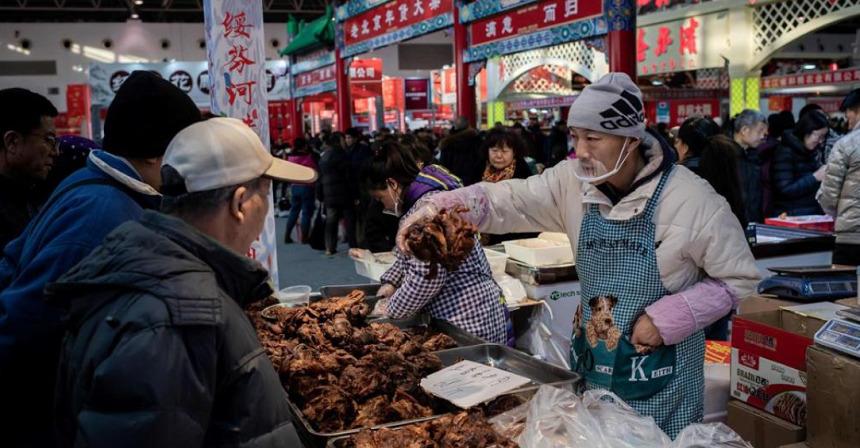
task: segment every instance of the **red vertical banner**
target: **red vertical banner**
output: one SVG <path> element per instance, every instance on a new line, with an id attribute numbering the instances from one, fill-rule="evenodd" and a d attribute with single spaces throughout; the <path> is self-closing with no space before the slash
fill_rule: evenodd
<path id="1" fill-rule="evenodd" d="M 350 85 L 353 96 L 364 97 L 382 95 L 382 81 L 383 63 L 382 59 L 374 58 L 370 59 L 358 59 L 353 61 L 350 66 L 349 71 Z"/>
<path id="2" fill-rule="evenodd" d="M 90 95 L 90 86 L 87 84 L 71 84 L 67 86 L 66 94 L 67 116 L 67 122 L 66 127 L 76 129 L 84 135 L 89 137 L 91 133 L 90 130 L 90 116 L 91 112 Z"/>

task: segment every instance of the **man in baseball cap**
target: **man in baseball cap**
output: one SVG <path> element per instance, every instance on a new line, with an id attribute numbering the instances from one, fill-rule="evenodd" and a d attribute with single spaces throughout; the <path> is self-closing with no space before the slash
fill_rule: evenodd
<path id="1" fill-rule="evenodd" d="M 59 372 L 55 423 L 62 446 L 114 447 L 135 439 L 139 446 L 166 447 L 199 447 L 216 442 L 223 446 L 289 446 L 287 396 L 243 309 L 250 304 L 272 294 L 268 274 L 259 263 L 245 255 L 262 230 L 266 218 L 271 181 L 312 182 L 317 176 L 313 170 L 272 157 L 255 133 L 238 119 L 215 118 L 192 125 L 179 133 L 169 145 L 162 164 L 162 213 L 145 212 L 140 222 L 130 222 L 118 228 L 92 254 L 48 289 L 49 301 L 73 298 Z M 79 366 L 99 366 L 95 371 Z"/>

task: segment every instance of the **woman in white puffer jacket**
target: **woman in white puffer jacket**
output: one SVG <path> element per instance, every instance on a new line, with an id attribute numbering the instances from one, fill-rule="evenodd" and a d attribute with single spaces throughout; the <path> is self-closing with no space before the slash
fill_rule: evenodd
<path id="1" fill-rule="evenodd" d="M 468 218 L 483 232 L 495 233 L 556 231 L 567 233 L 572 244 L 583 294 L 577 315 L 562 317 L 576 320 L 571 349 L 571 365 L 586 376 L 586 387 L 610 389 L 641 413 L 651 417 L 673 438 L 687 425 L 702 419 L 704 383 L 704 328 L 732 310 L 740 298 L 752 293 L 760 277 L 740 224 L 725 201 L 706 182 L 683 167 L 675 167 L 672 152 L 659 137 L 645 130 L 641 93 L 625 74 L 611 73 L 585 89 L 573 105 L 568 122 L 573 133 L 578 158 L 527 179 L 484 184 L 433 196 L 402 228 L 433 215 L 443 208 L 466 205 Z"/>

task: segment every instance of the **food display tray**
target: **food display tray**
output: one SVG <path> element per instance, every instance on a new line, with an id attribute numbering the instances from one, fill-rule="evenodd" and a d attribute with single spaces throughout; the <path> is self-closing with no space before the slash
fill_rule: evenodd
<path id="1" fill-rule="evenodd" d="M 337 297 L 345 297 L 357 290 L 366 293 L 366 301 L 372 310 L 380 299 L 376 294 L 382 285 L 378 284 L 357 284 L 355 285 L 340 285 L 324 286 L 320 288 L 318 296 L 312 295 L 309 300 L 311 304 L 319 301 Z"/>
<path id="2" fill-rule="evenodd" d="M 553 384 L 560 383 L 574 386 L 583 380 L 581 375 L 530 356 L 513 348 L 497 344 L 486 344 L 476 346 L 457 348 L 435 352 L 445 366 L 451 366 L 462 360 L 468 360 L 504 370 L 530 379 L 536 384 Z"/>
<path id="3" fill-rule="evenodd" d="M 452 338 L 457 344 L 459 348 L 487 344 L 487 342 L 477 337 L 446 321 L 433 318 L 426 314 L 418 314 L 409 318 L 403 319 L 398 319 L 382 318 L 373 320 L 374 323 L 389 323 L 403 330 L 407 330 L 411 328 L 430 326 L 437 328 L 440 332 Z"/>
<path id="4" fill-rule="evenodd" d="M 539 386 L 535 385 L 531 385 L 511 391 L 501 396 L 516 395 L 524 396 L 527 402 L 537 393 Z M 328 441 L 326 448 L 346 448 L 348 442 L 354 433 L 349 435 L 339 436 Z M 406 423 L 394 427 L 388 426 L 394 430 L 398 430 L 410 425 L 424 422 L 440 418 L 444 416 L 444 414 L 427 418 L 420 421 Z M 552 385 L 558 387 L 572 387 L 570 382 L 553 383 Z M 374 427 L 372 428 L 362 428 L 374 430 L 382 428 L 380 427 Z M 488 419 L 496 416 L 494 415 L 490 416 L 487 416 Z M 453 412 L 460 412 L 459 408 L 458 410 Z"/>

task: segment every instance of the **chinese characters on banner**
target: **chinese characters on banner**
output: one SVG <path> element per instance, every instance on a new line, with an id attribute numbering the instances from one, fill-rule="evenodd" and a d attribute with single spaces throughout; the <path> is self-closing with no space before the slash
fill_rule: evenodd
<path id="1" fill-rule="evenodd" d="M 348 46 L 384 35 L 439 16 L 445 14 L 451 14 L 453 10 L 453 0 L 392 0 L 378 7 L 349 18 L 343 24 L 345 44 Z"/>
<path id="2" fill-rule="evenodd" d="M 835 71 L 806 73 L 783 76 L 774 76 L 761 79 L 761 89 L 773 89 L 789 87 L 795 87 L 823 85 L 838 83 L 855 83 L 860 82 L 860 69 L 845 69 Z"/>
<path id="3" fill-rule="evenodd" d="M 383 104 L 385 109 L 391 109 L 404 110 L 404 97 L 403 86 L 404 82 L 402 78 L 391 78 L 383 80 Z"/>
<path id="4" fill-rule="evenodd" d="M 303 89 L 334 80 L 335 78 L 335 65 L 324 67 L 308 72 L 300 74 L 296 76 L 296 85 L 297 89 Z"/>
<path id="5" fill-rule="evenodd" d="M 83 135 L 90 136 L 90 87 L 86 84 L 68 84 L 66 92 L 67 114 L 67 126 L 81 131 L 84 126 Z"/>
<path id="6" fill-rule="evenodd" d="M 450 68 L 442 72 L 442 83 L 441 90 L 442 88 L 441 100 L 442 104 L 456 104 L 457 98 L 457 83 L 456 68 Z"/>
<path id="7" fill-rule="evenodd" d="M 349 68 L 349 76 L 351 91 L 353 97 L 360 97 L 379 96 L 383 94 L 382 82 L 383 60 L 376 58 L 370 59 L 357 59 L 352 61 Z"/>
<path id="8" fill-rule="evenodd" d="M 205 0 L 204 7 L 211 100 L 211 110 L 214 115 L 232 117 L 242 120 L 259 135 L 266 148 L 270 148 L 269 113 L 266 95 L 268 81 L 265 69 L 265 59 L 262 2 L 236 2 L 216 0 Z M 269 196 L 269 210 L 262 235 L 252 245 L 249 256 L 256 259 L 268 269 L 272 281 L 277 288 L 278 280 L 275 227 L 271 190 Z"/>
<path id="9" fill-rule="evenodd" d="M 725 52 L 725 42 L 718 39 L 707 39 L 703 37 L 713 35 L 722 36 L 727 30 L 727 18 L 716 14 L 710 14 L 638 28 L 637 33 L 636 56 L 639 75 L 649 75 L 706 68 L 721 67 L 724 63 L 721 54 Z"/>
<path id="10" fill-rule="evenodd" d="M 719 99 L 702 98 L 702 99 L 667 100 L 655 101 L 646 101 L 646 113 L 650 122 L 656 123 L 661 122 L 665 122 L 669 127 L 678 126 L 688 118 L 696 116 L 708 116 L 712 117 L 720 115 Z"/>
<path id="11" fill-rule="evenodd" d="M 473 22 L 470 26 L 470 33 L 471 37 L 470 46 L 476 46 L 499 40 L 535 32 L 541 30 L 600 15 L 603 11 L 603 1 L 575 0 L 548 0 L 535 4 L 530 4 L 508 12 Z"/>

